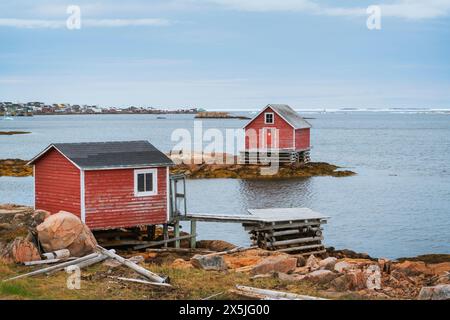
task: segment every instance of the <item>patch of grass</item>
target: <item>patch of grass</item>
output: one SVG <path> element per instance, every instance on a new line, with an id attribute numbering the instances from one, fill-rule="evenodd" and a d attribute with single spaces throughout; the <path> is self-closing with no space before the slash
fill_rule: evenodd
<path id="1" fill-rule="evenodd" d="M 3 298 L 33 298 L 35 297 L 33 293 L 22 283 L 12 282 L 0 282 L 0 297 Z"/>

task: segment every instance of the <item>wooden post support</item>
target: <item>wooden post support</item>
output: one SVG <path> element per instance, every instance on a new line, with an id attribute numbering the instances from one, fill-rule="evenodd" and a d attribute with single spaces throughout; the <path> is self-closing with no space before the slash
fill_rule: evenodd
<path id="1" fill-rule="evenodd" d="M 147 228 L 147 236 L 150 241 L 154 240 L 155 236 L 156 228 L 154 225 L 148 225 Z"/>
<path id="2" fill-rule="evenodd" d="M 167 223 L 163 225 L 163 235 L 164 241 L 167 241 L 169 238 L 168 228 L 168 224 Z M 164 245 L 164 247 L 167 247 L 168 246 L 167 242 L 165 242 Z"/>
<path id="3" fill-rule="evenodd" d="M 196 225 L 197 221 L 193 220 L 191 220 L 190 223 L 190 232 L 191 236 L 190 245 L 191 249 L 197 248 L 196 247 Z"/>
<path id="4" fill-rule="evenodd" d="M 179 238 L 180 234 L 180 226 L 178 218 L 175 220 L 174 229 L 174 236 L 175 238 Z M 180 248 L 180 240 L 176 240 L 175 243 L 175 248 Z"/>

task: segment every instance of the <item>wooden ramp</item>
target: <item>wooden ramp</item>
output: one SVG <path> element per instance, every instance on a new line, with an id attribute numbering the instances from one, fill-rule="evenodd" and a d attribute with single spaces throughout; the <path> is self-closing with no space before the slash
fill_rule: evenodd
<path id="1" fill-rule="evenodd" d="M 216 215 L 200 213 L 189 213 L 179 218 L 191 221 L 191 233 L 196 234 L 196 221 L 210 222 L 241 223 L 245 229 L 250 235 L 253 244 L 265 249 L 283 251 L 283 252 L 296 253 L 307 255 L 326 252 L 322 242 L 323 238 L 321 225 L 326 223 L 328 217 L 323 215 L 308 208 L 269 208 L 267 209 L 248 209 L 249 214 L 243 215 Z"/>

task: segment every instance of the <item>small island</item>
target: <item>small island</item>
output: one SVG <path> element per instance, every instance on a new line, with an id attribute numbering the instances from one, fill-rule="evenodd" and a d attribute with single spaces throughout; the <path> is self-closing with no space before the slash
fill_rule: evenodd
<path id="1" fill-rule="evenodd" d="M 29 134 L 32 132 L 22 131 L 0 131 L 0 135 L 14 135 L 25 134 Z"/>
<path id="2" fill-rule="evenodd" d="M 247 120 L 251 118 L 244 116 L 233 115 L 227 112 L 209 112 L 205 111 L 203 112 L 198 112 L 195 117 L 196 118 L 209 119 L 236 119 Z"/>
<path id="3" fill-rule="evenodd" d="M 304 164 L 289 164 L 281 165 L 277 173 L 273 175 L 262 175 L 260 170 L 264 167 L 260 165 L 228 164 L 209 164 L 205 163 L 199 164 L 177 164 L 171 168 L 171 174 L 183 174 L 189 179 L 206 179 L 223 178 L 246 179 L 259 179 L 304 178 L 316 176 L 349 177 L 357 173 L 347 170 L 340 170 L 339 166 L 323 162 L 311 162 Z M 26 165 L 28 161 L 19 159 L 5 159 L 0 161 L 0 176 L 5 176 L 20 177 L 31 176 L 33 171 L 31 167 Z"/>

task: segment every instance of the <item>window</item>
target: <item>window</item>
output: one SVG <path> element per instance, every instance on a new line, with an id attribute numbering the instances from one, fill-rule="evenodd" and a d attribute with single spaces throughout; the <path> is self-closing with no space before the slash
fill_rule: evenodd
<path id="1" fill-rule="evenodd" d="M 273 124 L 274 122 L 274 114 L 272 113 L 265 113 L 265 124 Z"/>
<path id="2" fill-rule="evenodd" d="M 134 190 L 135 196 L 151 196 L 157 194 L 157 169 L 144 169 L 140 170 L 134 170 Z"/>

